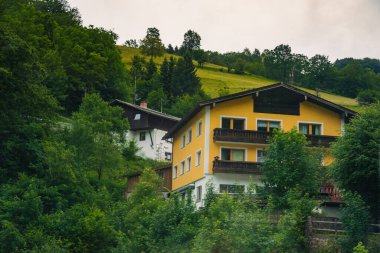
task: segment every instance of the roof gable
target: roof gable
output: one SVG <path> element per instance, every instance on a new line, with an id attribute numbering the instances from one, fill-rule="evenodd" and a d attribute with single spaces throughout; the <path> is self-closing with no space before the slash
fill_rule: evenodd
<path id="1" fill-rule="evenodd" d="M 201 102 L 190 112 L 186 115 L 172 128 L 169 131 L 163 138 L 164 139 L 170 138 L 180 129 L 197 113 L 205 106 L 214 106 L 215 104 L 248 96 L 253 96 L 255 97 L 260 96 L 260 93 L 267 92 L 272 92 L 275 90 L 282 90 L 288 93 L 294 94 L 294 99 L 298 100 L 303 99 L 338 113 L 343 114 L 347 118 L 354 116 L 356 112 L 344 107 L 302 90 L 290 85 L 283 83 L 278 83 L 266 86 L 241 92 L 232 94 L 225 96 L 212 99 Z"/>

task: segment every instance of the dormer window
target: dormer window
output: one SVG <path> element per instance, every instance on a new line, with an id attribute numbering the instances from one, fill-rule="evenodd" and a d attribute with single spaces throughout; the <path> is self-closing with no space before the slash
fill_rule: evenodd
<path id="1" fill-rule="evenodd" d="M 141 118 L 141 114 L 135 114 L 134 120 L 140 120 Z"/>

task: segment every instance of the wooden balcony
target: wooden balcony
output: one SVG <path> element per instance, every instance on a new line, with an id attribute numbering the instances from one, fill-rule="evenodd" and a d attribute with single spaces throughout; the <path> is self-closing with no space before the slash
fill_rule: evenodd
<path id="1" fill-rule="evenodd" d="M 261 174 L 260 169 L 260 167 L 261 163 L 255 162 L 237 161 L 219 160 L 215 159 L 213 162 L 213 172 L 216 173 L 225 173 L 246 174 L 252 174 L 259 175 Z"/>
<path id="2" fill-rule="evenodd" d="M 336 187 L 332 184 L 326 183 L 320 187 L 320 199 L 323 201 L 324 205 L 331 206 L 337 206 L 343 203 L 342 197 L 340 193 Z"/>
<path id="3" fill-rule="evenodd" d="M 215 128 L 214 133 L 213 140 L 216 141 L 230 142 L 245 143 L 268 144 L 268 138 L 272 134 L 268 132 L 262 132 L 251 130 L 241 130 L 231 129 Z M 334 136 L 318 135 L 305 135 L 311 146 L 316 146 L 329 147 L 331 142 L 333 142 L 338 138 Z"/>

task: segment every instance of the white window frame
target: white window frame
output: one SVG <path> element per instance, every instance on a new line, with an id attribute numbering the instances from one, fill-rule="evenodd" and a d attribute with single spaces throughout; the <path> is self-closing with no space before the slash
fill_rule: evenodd
<path id="1" fill-rule="evenodd" d="M 245 124 L 244 125 L 244 130 L 247 130 L 248 123 L 248 119 L 247 117 L 237 116 L 236 116 L 220 115 L 220 128 L 222 128 L 222 119 L 224 118 L 239 119 L 244 119 Z"/>
<path id="2" fill-rule="evenodd" d="M 198 137 L 202 135 L 202 128 L 203 126 L 202 119 L 201 119 L 197 121 L 196 126 L 196 137 Z M 201 124 L 201 127 L 199 127 L 199 124 Z"/>
<path id="3" fill-rule="evenodd" d="M 186 163 L 184 159 L 182 162 L 181 160 L 180 167 L 180 176 L 184 174 L 185 168 L 185 163 Z"/>
<path id="4" fill-rule="evenodd" d="M 260 162 L 258 160 L 258 152 L 261 151 L 267 151 L 263 148 L 257 148 L 256 151 L 256 162 Z"/>
<path id="5" fill-rule="evenodd" d="M 134 120 L 140 120 L 141 118 L 141 114 L 140 113 L 136 113 L 134 117 Z"/>
<path id="6" fill-rule="evenodd" d="M 190 144 L 192 140 L 192 134 L 193 136 L 192 132 L 192 128 L 191 127 L 187 130 L 186 134 L 187 136 L 187 140 L 186 145 Z"/>
<path id="7" fill-rule="evenodd" d="M 230 195 L 231 193 L 231 195 L 236 194 L 240 194 L 240 193 L 236 193 L 228 192 L 228 186 L 244 186 L 244 191 L 242 193 L 245 193 L 247 189 L 247 186 L 243 184 L 234 184 L 224 183 L 220 183 L 219 186 L 219 193 L 222 193 L 220 187 L 221 189 L 221 185 L 227 185 L 227 190 L 226 194 Z"/>
<path id="8" fill-rule="evenodd" d="M 196 187 L 196 201 L 197 203 L 201 201 L 202 199 L 202 185 L 200 185 Z"/>
<path id="9" fill-rule="evenodd" d="M 143 142 L 146 141 L 147 133 L 146 131 L 142 131 L 140 132 L 139 133 L 139 142 Z M 141 140 L 141 137 L 143 133 L 144 135 L 144 140 Z"/>
<path id="10" fill-rule="evenodd" d="M 195 153 L 195 167 L 199 167 L 201 165 L 202 155 L 202 149 L 198 149 Z M 200 153 L 200 155 L 198 158 L 198 154 Z"/>
<path id="11" fill-rule="evenodd" d="M 191 168 L 191 163 L 192 159 L 191 155 L 186 158 L 185 168 L 185 172 L 190 172 Z"/>
<path id="12" fill-rule="evenodd" d="M 174 165 L 176 166 L 173 166 L 172 170 L 173 168 L 173 177 L 172 175 L 173 179 L 177 178 L 178 174 L 177 176 L 178 172 L 178 165 Z"/>
<path id="13" fill-rule="evenodd" d="M 184 134 L 182 135 L 181 136 L 181 145 L 180 147 L 182 150 L 185 146 L 186 140 L 186 135 Z"/>
<path id="14" fill-rule="evenodd" d="M 224 148 L 225 149 L 233 149 L 244 150 L 245 154 L 244 155 L 244 159 L 245 157 L 244 161 L 248 161 L 248 148 L 242 147 L 237 147 L 225 146 L 221 146 L 219 152 L 219 156 L 220 160 L 222 156 L 222 151 L 220 151 Z M 230 160 L 233 161 L 235 160 Z"/>
<path id="15" fill-rule="evenodd" d="M 271 121 L 280 122 L 280 128 L 283 129 L 283 120 L 281 119 L 277 119 L 261 118 L 256 118 L 256 124 L 255 128 L 257 128 L 254 130 L 258 131 L 258 121 Z"/>
<path id="16" fill-rule="evenodd" d="M 304 121 L 303 121 L 297 121 L 297 128 L 298 132 L 300 130 L 299 127 L 300 123 L 304 124 L 308 124 L 321 125 L 321 134 L 319 135 L 324 135 L 324 124 L 321 122 Z"/>

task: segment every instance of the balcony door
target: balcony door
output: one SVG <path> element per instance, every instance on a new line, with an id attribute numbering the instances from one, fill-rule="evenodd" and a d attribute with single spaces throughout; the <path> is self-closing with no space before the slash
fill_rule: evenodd
<path id="1" fill-rule="evenodd" d="M 321 124 L 309 123 L 299 123 L 299 132 L 304 134 L 313 135 L 319 135 L 323 134 L 321 132 L 322 126 Z"/>
<path id="2" fill-rule="evenodd" d="M 222 148 L 221 151 L 221 160 L 238 161 L 245 161 L 245 149 L 236 149 L 226 148 Z"/>
<path id="3" fill-rule="evenodd" d="M 220 126 L 224 129 L 230 129 L 241 130 L 245 130 L 245 119 L 237 118 L 233 118 L 223 117 L 222 120 L 222 126 Z"/>
<path id="4" fill-rule="evenodd" d="M 257 131 L 262 132 L 273 132 L 274 129 L 279 128 L 281 127 L 281 123 L 280 121 L 268 120 L 257 120 Z"/>

